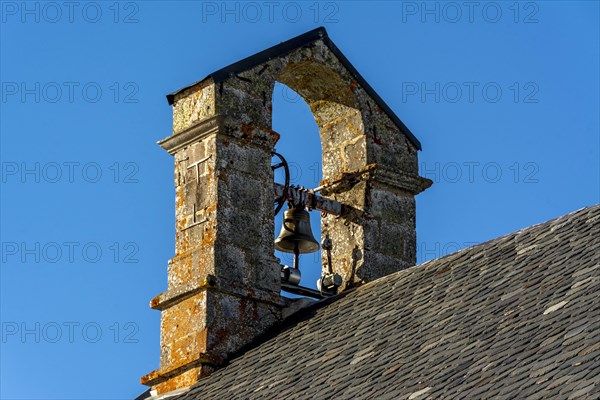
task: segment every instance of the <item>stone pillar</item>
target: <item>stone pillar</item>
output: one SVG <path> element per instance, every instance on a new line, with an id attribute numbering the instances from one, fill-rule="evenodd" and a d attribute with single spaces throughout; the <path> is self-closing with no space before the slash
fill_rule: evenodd
<path id="1" fill-rule="evenodd" d="M 416 261 L 416 244 L 415 195 L 429 187 L 432 182 L 418 175 L 418 165 L 417 150 L 376 103 L 365 95 L 361 88 L 355 87 L 355 96 L 363 101 L 360 107 L 352 107 L 329 101 L 318 101 L 311 103 L 311 108 L 319 126 L 323 150 L 323 183 L 332 182 L 344 174 L 369 169 L 370 173 L 362 175 L 353 185 L 333 186 L 320 193 L 343 203 L 351 211 L 342 217 L 326 216 L 322 218 L 322 235 L 329 235 L 333 242 L 332 257 L 332 270 L 342 276 L 344 289 L 374 280 L 414 265 Z M 323 261 L 325 266 L 327 256 L 324 252 Z"/>
<path id="2" fill-rule="evenodd" d="M 168 264 L 168 290 L 151 300 L 151 307 L 161 311 L 161 345 L 160 368 L 142 378 L 142 383 L 150 386 L 160 394 L 191 385 L 220 365 L 231 355 L 281 320 L 281 309 L 285 302 L 280 295 L 280 268 L 273 250 L 273 196 L 271 162 L 271 150 L 278 137 L 276 133 L 255 125 L 244 125 L 231 114 L 217 115 L 217 108 L 224 109 L 220 103 L 228 94 L 218 94 L 214 84 L 208 83 L 180 94 L 174 103 L 174 134 L 158 143 L 175 157 L 176 217 L 176 242 L 175 255 Z"/>

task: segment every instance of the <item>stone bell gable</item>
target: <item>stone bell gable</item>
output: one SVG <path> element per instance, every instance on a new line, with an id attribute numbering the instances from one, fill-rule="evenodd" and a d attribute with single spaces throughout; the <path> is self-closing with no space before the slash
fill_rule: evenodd
<path id="1" fill-rule="evenodd" d="M 324 28 L 319 28 L 268 49 L 215 72 L 198 82 L 166 97 L 173 106 L 173 133 L 158 143 L 175 158 L 176 253 L 168 265 L 168 289 L 152 300 L 151 307 L 162 311 L 160 368 L 141 379 L 159 394 L 189 386 L 221 365 L 229 358 L 279 322 L 288 300 L 281 296 L 280 261 L 274 256 L 273 175 L 271 167 L 271 153 L 280 136 L 272 127 L 272 95 L 276 81 L 283 83 L 302 96 L 311 109 L 319 128 L 322 148 L 324 196 L 344 204 L 345 213 L 340 216 L 328 215 L 322 218 L 322 232 L 333 240 L 332 270 L 342 277 L 343 290 L 414 265 L 416 261 L 415 206 L 414 196 L 431 185 L 430 181 L 419 176 L 417 154 L 421 147 L 417 139 L 374 91 L 331 41 Z"/>

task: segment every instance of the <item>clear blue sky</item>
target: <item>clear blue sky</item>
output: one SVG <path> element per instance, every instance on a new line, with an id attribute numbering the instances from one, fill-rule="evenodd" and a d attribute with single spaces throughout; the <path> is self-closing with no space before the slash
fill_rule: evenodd
<path id="1" fill-rule="evenodd" d="M 460 2 L 295 2 L 207 3 L 157 1 L 52 3 L 2 1 L 1 5 L 1 239 L 2 244 L 0 390 L 1 399 L 128 399 L 144 391 L 138 378 L 159 366 L 159 312 L 148 308 L 149 299 L 166 289 L 166 265 L 174 250 L 174 198 L 172 157 L 154 143 L 171 133 L 172 114 L 164 95 L 237 60 L 321 25 L 351 62 L 422 142 L 421 174 L 434 180 L 434 186 L 417 198 L 419 262 L 430 259 L 599 202 L 599 10 L 597 2 L 477 2 L 472 9 Z M 316 126 L 305 103 L 281 85 L 274 92 L 274 128 L 283 135 L 277 148 L 294 163 L 295 183 L 315 187 L 319 178 L 320 146 Z M 304 256 L 305 284 L 313 287 L 319 265 L 311 255 Z"/>

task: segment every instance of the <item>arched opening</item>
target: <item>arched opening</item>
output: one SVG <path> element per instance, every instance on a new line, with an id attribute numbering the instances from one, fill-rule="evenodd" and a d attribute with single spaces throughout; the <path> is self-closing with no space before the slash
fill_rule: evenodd
<path id="1" fill-rule="evenodd" d="M 304 54 L 290 56 L 277 78 L 273 93 L 272 128 L 282 135 L 276 150 L 285 154 L 292 163 L 292 183 L 302 185 L 309 189 L 319 186 L 321 181 L 333 182 L 342 174 L 359 170 L 367 165 L 367 138 L 363 112 L 372 113 L 372 108 L 365 103 L 369 99 L 355 95 L 356 82 L 352 77 L 317 59 L 306 60 Z M 314 236 L 320 243 L 323 235 L 328 235 L 333 246 L 331 252 L 332 272 L 340 271 L 344 281 L 351 281 L 359 275 L 363 259 L 363 252 L 357 251 L 362 245 L 363 228 L 361 223 L 346 217 L 340 218 L 329 215 L 322 218 L 319 212 L 311 212 L 311 225 Z M 314 288 L 322 272 L 322 264 L 328 260 L 319 252 L 301 256 L 302 286 Z M 360 212 L 365 207 L 364 182 L 351 189 L 332 192 L 325 195 L 350 206 Z M 275 252 L 284 265 L 292 265 L 293 255 Z M 280 233 L 282 219 L 280 215 L 275 222 L 275 238 Z"/>
<path id="2" fill-rule="evenodd" d="M 309 106 L 300 95 L 282 83 L 276 82 L 272 98 L 272 128 L 281 135 L 276 147 L 276 151 L 284 156 L 288 162 L 290 170 L 290 184 L 303 186 L 308 189 L 317 187 L 322 179 L 322 151 L 318 125 Z M 302 272 L 301 286 L 315 288 L 317 279 L 321 276 L 321 250 L 317 252 L 300 256 L 300 268 Z M 320 242 L 321 232 L 321 217 L 319 211 L 311 211 L 310 215 L 312 231 L 316 240 Z M 276 216 L 274 229 L 275 237 L 279 235 L 282 224 L 283 214 L 287 207 L 287 203 Z M 282 264 L 292 266 L 293 262 L 293 254 L 275 251 L 275 255 L 280 259 Z M 283 169 L 276 169 L 274 178 L 276 182 L 283 183 Z"/>

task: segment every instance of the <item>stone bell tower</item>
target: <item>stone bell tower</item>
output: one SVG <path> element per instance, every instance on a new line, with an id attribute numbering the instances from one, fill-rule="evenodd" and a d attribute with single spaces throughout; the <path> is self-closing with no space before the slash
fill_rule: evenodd
<path id="1" fill-rule="evenodd" d="M 271 168 L 271 153 L 280 135 L 271 129 L 272 94 L 276 81 L 284 83 L 301 95 L 310 106 L 320 129 L 323 153 L 323 196 L 340 202 L 344 209 L 343 215 L 322 218 L 322 231 L 332 239 L 332 268 L 343 277 L 343 290 L 416 264 L 415 208 L 414 196 L 431 185 L 431 181 L 418 176 L 417 153 L 420 143 L 353 67 L 328 37 L 324 28 L 319 28 L 268 49 L 215 72 L 198 82 L 167 96 L 173 107 L 173 133 L 158 143 L 175 158 L 176 249 L 174 257 L 168 262 L 168 288 L 151 301 L 151 307 L 162 311 L 160 368 L 140 379 L 158 394 L 189 386 L 218 367 L 282 319 L 282 309 L 290 302 L 281 295 L 280 261 L 274 256 L 273 175 Z"/>

